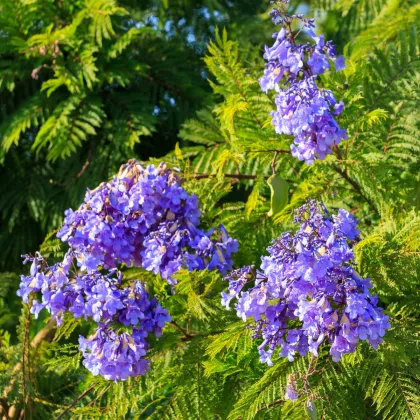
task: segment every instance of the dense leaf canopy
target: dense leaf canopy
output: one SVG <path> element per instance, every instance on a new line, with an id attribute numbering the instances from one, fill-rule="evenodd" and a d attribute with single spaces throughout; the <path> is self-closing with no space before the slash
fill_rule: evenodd
<path id="1" fill-rule="evenodd" d="M 291 2 L 290 11 L 315 16 L 317 33 L 324 33 L 346 58 L 346 69 L 341 72 L 328 71 L 318 80 L 346 105 L 338 120 L 349 136 L 328 157 L 309 166 L 289 154 L 291 136 L 276 134 L 269 114 L 274 108 L 274 93 L 263 94 L 258 81 L 264 70 L 264 44 L 272 45 L 271 33 L 276 30 L 269 16 L 270 1 L 186 0 L 2 0 L 0 7 L 0 241 L 0 408 L 4 419 L 94 418 L 211 419 L 295 418 L 350 419 L 420 419 L 420 158 L 420 30 L 420 6 L 416 0 L 367 0 Z M 87 189 L 110 179 L 128 159 L 133 158 L 155 164 L 162 161 L 181 172 L 187 192 L 198 195 L 204 228 L 222 223 L 241 245 L 234 259 L 235 267 L 259 263 L 272 239 L 293 228 L 292 211 L 312 198 L 322 200 L 329 209 L 345 208 L 358 219 L 361 240 L 354 249 L 360 275 L 369 277 L 392 326 L 377 352 L 364 343 L 338 363 L 331 362 L 326 348 L 321 349 L 314 368 L 311 356 L 297 357 L 294 363 L 275 355 L 272 368 L 260 363 L 251 329 L 220 304 L 220 293 L 228 287 L 220 274 L 213 271 L 178 271 L 175 293 L 161 277 L 139 268 L 121 267 L 126 280 L 145 280 L 150 296 L 155 296 L 172 317 L 161 338 L 152 340 L 149 355 L 152 369 L 144 376 L 117 383 L 90 374 L 82 365 L 77 339 L 93 330 L 89 322 L 66 315 L 59 329 L 44 311 L 36 321 L 16 294 L 20 274 L 29 270 L 21 264 L 21 255 L 39 250 L 52 262 L 62 259 L 67 247 L 55 236 L 67 208 L 78 208 Z M 288 377 L 307 372 L 311 394 L 294 403 L 283 400 Z M 273 171 L 282 178 L 277 187 L 272 184 Z"/>

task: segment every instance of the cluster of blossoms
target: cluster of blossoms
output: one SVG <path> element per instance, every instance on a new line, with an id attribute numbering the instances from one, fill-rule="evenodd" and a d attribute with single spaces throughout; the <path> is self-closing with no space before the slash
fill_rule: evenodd
<path id="1" fill-rule="evenodd" d="M 276 2 L 278 6 L 271 12 L 274 23 L 282 26 L 280 31 L 274 34 L 276 41 L 272 47 L 266 47 L 264 57 L 267 62 L 264 74 L 259 80 L 261 89 L 266 92 L 270 90 L 276 90 L 275 102 L 277 109 L 272 112 L 273 124 L 277 133 L 294 135 L 294 142 L 291 146 L 292 155 L 300 160 L 304 160 L 307 164 L 311 164 L 317 159 L 324 159 L 327 154 L 331 153 L 331 148 L 347 138 L 346 130 L 340 128 L 334 117 L 340 114 L 343 110 L 344 106 L 343 102 L 337 103 L 333 93 L 329 90 L 318 88 L 316 84 L 317 75 L 321 74 L 331 67 L 331 62 L 334 62 L 336 71 L 342 70 L 344 66 L 344 57 L 337 55 L 333 44 L 329 41 L 325 42 L 323 35 L 317 36 L 313 33 L 314 19 L 307 19 L 300 15 L 286 15 L 285 9 L 289 0 L 283 0 Z M 300 22 L 305 32 L 315 43 L 297 44 L 292 29 L 294 21 Z"/>
<path id="2" fill-rule="evenodd" d="M 163 326 L 171 319 L 167 312 L 154 298 L 150 299 L 142 283 L 137 281 L 124 285 L 122 273 L 115 269 L 110 270 L 104 274 L 98 270 L 79 273 L 73 270 L 75 257 L 71 249 L 66 255 L 63 262 L 50 266 L 38 252 L 35 257 L 25 256 L 25 262 L 31 262 L 30 274 L 22 277 L 18 295 L 27 303 L 31 294 L 35 296 L 32 302 L 31 311 L 36 317 L 44 307 L 57 319 L 58 326 L 62 323 L 62 316 L 68 311 L 76 318 L 92 319 L 99 324 L 95 334 L 87 339 L 81 336 L 79 340 L 80 348 L 85 358 L 83 364 L 95 375 L 99 374 L 108 379 L 123 379 L 145 373 L 150 363 L 143 358 L 148 347 L 146 340 L 148 334 L 153 333 L 157 336 L 161 335 Z M 130 333 L 124 332 L 120 334 L 115 331 L 115 324 L 121 329 L 131 329 Z"/>
<path id="3" fill-rule="evenodd" d="M 80 337 L 79 340 L 80 345 L 79 348 L 82 352 L 85 358 L 83 362 L 84 366 L 95 375 L 102 375 L 105 379 L 122 380 L 132 376 L 144 375 L 149 369 L 149 361 L 142 358 L 146 353 L 148 345 L 145 339 L 144 330 L 134 328 L 131 334 L 125 333 L 119 334 L 105 325 L 100 325 L 92 336 L 87 339 Z"/>
<path id="4" fill-rule="evenodd" d="M 352 247 L 358 240 L 357 222 L 347 211 L 340 209 L 336 215 L 329 214 L 323 204 L 313 200 L 296 210 L 294 222 L 301 225 L 295 234 L 288 232 L 283 234 L 268 247 L 269 256 L 262 258 L 261 271 L 251 266 L 232 271 L 225 279 L 229 281 L 229 293 L 222 293 L 222 302 L 227 308 L 232 298 L 237 298 L 236 309 L 237 315 L 245 321 L 252 316 L 255 322 L 254 338 L 263 338 L 259 348 L 260 360 L 271 365 L 271 357 L 276 348 L 280 348 L 280 357 L 286 357 L 292 362 L 297 353 L 303 356 L 309 352 L 317 357 L 319 345 L 324 342 L 331 343 L 330 353 L 334 361 L 339 361 L 344 354 L 353 352 L 359 340 L 366 340 L 375 348 L 381 343 L 386 330 L 390 328 L 388 318 L 377 305 L 378 299 L 368 291 L 372 287 L 369 279 L 364 279 L 356 272 Z"/>
<path id="5" fill-rule="evenodd" d="M 225 274 L 232 267 L 231 254 L 238 249 L 238 241 L 231 239 L 223 225 L 206 232 L 199 229 L 200 213 L 196 196 L 191 196 L 183 189 L 177 176 L 164 165 L 145 167 L 136 161 L 132 160 L 122 167 L 117 177 L 92 191 L 88 191 L 84 202 L 77 211 L 67 210 L 64 222 L 57 236 L 71 247 L 61 262 L 50 266 L 38 252 L 34 257 L 25 256 L 25 263 L 31 262 L 30 275 L 22 275 L 18 295 L 27 303 L 33 295 L 31 311 L 36 317 L 44 307 L 61 324 L 63 315 L 67 312 L 76 318 L 90 319 L 97 323 L 96 331 L 90 338 L 79 337 L 79 348 L 84 356 L 83 365 L 95 375 L 101 375 L 107 379 L 119 380 L 145 373 L 149 367 L 149 362 L 144 357 L 149 346 L 146 339 L 150 332 L 160 337 L 164 324 L 172 319 L 154 298 L 150 298 L 143 283 L 139 281 L 127 283 L 118 269 L 119 264 L 141 267 L 165 278 L 172 285 L 176 283 L 173 274 L 183 267 L 189 270 L 216 269 Z"/>
<path id="6" fill-rule="evenodd" d="M 132 159 L 128 164 L 122 167 L 117 177 L 92 191 L 88 191 L 84 202 L 77 211 L 67 210 L 63 225 L 57 236 L 70 245 L 74 252 L 81 269 L 95 270 L 98 265 L 108 268 L 114 268 L 118 263 L 140 266 L 149 271 L 159 274 L 171 284 L 175 284 L 173 274 L 183 267 L 193 270 L 206 268 L 219 270 L 223 274 L 232 268 L 231 254 L 237 251 L 238 245 L 237 241 L 229 237 L 226 230 L 222 225 L 205 233 L 198 228 L 201 215 L 196 194 L 191 196 L 184 189 L 175 173 L 162 164 L 157 167 L 150 165 L 146 167 Z"/>

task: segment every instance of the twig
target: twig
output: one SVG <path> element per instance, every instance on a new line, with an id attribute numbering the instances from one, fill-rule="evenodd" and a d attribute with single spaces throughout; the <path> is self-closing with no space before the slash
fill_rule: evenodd
<path id="1" fill-rule="evenodd" d="M 184 334 L 184 336 L 180 339 L 185 342 L 189 341 L 197 337 L 204 337 L 215 334 L 219 334 L 226 331 L 227 330 L 219 330 L 208 332 L 204 332 L 200 333 L 199 331 L 194 331 L 194 334 L 190 334 L 186 329 L 182 327 L 174 321 L 171 321 L 170 324 L 172 325 Z"/>
<path id="2" fill-rule="evenodd" d="M 32 340 L 30 344 L 33 349 L 38 348 L 40 344 L 44 341 L 49 341 L 51 340 L 56 327 L 56 322 L 55 318 L 51 318 L 45 327 L 40 330 L 35 336 Z M 7 401 L 7 398 L 13 387 L 17 379 L 17 374 L 22 368 L 22 363 L 20 360 L 14 367 L 12 371 L 12 378 L 10 381 L 8 386 L 4 389 L 2 397 L 2 406 L 5 407 L 6 403 L 3 403 L 3 401 Z M 15 406 L 10 406 L 9 411 L 8 417 L 13 418 L 17 410 Z M 13 416 L 9 415 L 13 412 Z"/>
<path id="3" fill-rule="evenodd" d="M 336 154 L 340 161 L 344 160 L 343 159 L 341 152 L 341 151 L 337 145 L 334 146 L 334 147 Z"/>
<path id="4" fill-rule="evenodd" d="M 290 150 L 278 149 L 270 149 L 268 150 L 247 150 L 244 152 L 249 153 L 269 153 L 276 152 L 279 154 L 291 154 L 291 152 Z"/>
<path id="5" fill-rule="evenodd" d="M 60 186 L 66 186 L 75 182 L 84 174 L 86 170 L 90 163 L 91 158 L 91 154 L 92 152 L 90 147 L 89 149 L 87 158 L 81 169 L 75 177 L 67 181 L 63 182 L 59 182 L 52 180 L 51 178 L 49 182 Z"/>
<path id="6" fill-rule="evenodd" d="M 284 399 L 280 399 L 266 405 L 258 410 L 257 409 L 257 413 L 265 410 L 272 407 L 277 405 L 281 403 L 284 403 L 285 401 Z"/>
<path id="7" fill-rule="evenodd" d="M 31 312 L 30 312 L 32 304 L 32 296 L 27 307 L 27 311 L 28 311 L 25 322 L 24 333 L 23 349 L 22 354 L 22 380 L 23 400 L 24 404 L 23 415 L 26 420 L 26 408 L 28 401 L 28 397 L 26 393 L 27 389 L 26 382 L 26 363 L 29 369 L 30 350 L 28 345 L 30 325 Z"/>
<path id="8" fill-rule="evenodd" d="M 223 174 L 223 176 L 229 178 L 242 179 L 249 180 L 256 179 L 258 175 L 238 174 Z M 215 177 L 218 175 L 216 174 L 200 173 L 202 174 L 195 174 L 191 175 L 191 178 L 196 179 L 204 179 L 208 178 Z"/>
<path id="9" fill-rule="evenodd" d="M 184 342 L 190 341 L 195 338 L 203 337 L 207 337 L 209 336 L 223 333 L 227 331 L 226 329 L 221 329 L 223 330 L 218 330 L 207 332 L 199 333 L 191 335 L 190 335 L 187 337 L 183 337 L 180 339 Z"/>
<path id="10" fill-rule="evenodd" d="M 359 183 L 351 178 L 349 176 L 346 170 L 344 170 L 335 165 L 333 165 L 333 169 L 352 185 L 354 189 L 372 208 L 376 210 L 376 207 L 369 197 L 367 197 L 363 192 L 361 187 Z"/>
<path id="11" fill-rule="evenodd" d="M 56 420 L 59 420 L 63 418 L 67 413 L 69 411 L 82 399 L 98 384 L 96 383 L 95 383 L 92 385 L 78 396 L 57 418 Z"/>
<path id="12" fill-rule="evenodd" d="M 223 177 L 229 178 L 233 178 L 239 180 L 253 180 L 258 178 L 258 176 L 256 175 L 240 174 L 223 174 Z M 196 180 L 217 177 L 217 174 L 201 173 L 196 173 L 198 174 L 193 174 L 188 176 L 187 178 L 194 179 L 198 179 Z M 289 179 L 284 179 L 288 182 L 292 183 L 296 183 L 298 181 Z M 270 177 L 268 176 L 264 176 L 264 179 L 268 179 Z"/>
<path id="13" fill-rule="evenodd" d="M 192 336 L 188 333 L 186 329 L 177 324 L 175 321 L 170 321 L 170 324 L 177 328 L 179 330 L 184 334 L 185 338 L 191 338 Z"/>
<path id="14" fill-rule="evenodd" d="M 103 395 L 107 392 L 112 385 L 113 384 L 109 384 L 101 394 L 97 396 L 91 401 L 87 404 L 84 406 L 86 407 L 96 402 L 96 401 L 101 399 Z"/>

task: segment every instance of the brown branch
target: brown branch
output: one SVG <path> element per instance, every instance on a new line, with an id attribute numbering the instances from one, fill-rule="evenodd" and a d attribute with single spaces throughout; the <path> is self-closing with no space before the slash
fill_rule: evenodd
<path id="1" fill-rule="evenodd" d="M 29 398 L 26 394 L 27 389 L 26 382 L 26 364 L 28 364 L 28 377 L 29 375 L 29 368 L 30 350 L 28 345 L 30 328 L 30 324 L 31 314 L 30 310 L 32 305 L 32 295 L 27 308 L 28 313 L 26 317 L 24 331 L 24 338 L 22 356 L 22 363 L 21 361 L 22 369 L 22 384 L 23 400 L 24 406 L 23 413 L 26 414 L 26 408 L 28 402 L 28 398 Z M 29 363 L 24 363 L 27 361 Z"/>
<path id="2" fill-rule="evenodd" d="M 340 161 L 344 160 L 343 159 L 343 157 L 339 148 L 338 145 L 334 145 L 334 149 L 337 156 Z"/>
<path id="3" fill-rule="evenodd" d="M 247 150 L 244 152 L 249 153 L 271 153 L 275 152 L 279 154 L 291 154 L 291 152 L 290 150 L 280 149 L 270 149 L 268 150 Z"/>
<path id="4" fill-rule="evenodd" d="M 91 401 L 87 404 L 84 406 L 86 407 L 93 404 L 97 401 L 101 399 L 103 396 L 109 389 L 112 385 L 112 384 L 113 383 L 109 384 L 101 394 L 97 396 Z"/>
<path id="5" fill-rule="evenodd" d="M 82 399 L 98 384 L 96 383 L 95 383 L 92 385 L 79 395 L 57 418 L 56 420 L 60 420 Z"/>
<path id="6" fill-rule="evenodd" d="M 187 337 L 183 337 L 182 340 L 183 341 L 185 342 L 190 341 L 195 338 L 206 337 L 217 334 L 219 334 L 223 333 L 227 331 L 226 329 L 220 329 L 222 330 L 218 330 L 207 332 L 199 333 L 191 335 L 190 335 Z"/>
<path id="7" fill-rule="evenodd" d="M 223 174 L 224 177 L 231 178 L 248 180 L 252 180 L 257 178 L 257 175 L 239 174 Z M 217 177 L 217 174 L 202 173 L 200 174 L 195 174 L 191 175 L 191 178 L 196 179 L 204 179 L 213 177 Z"/>
<path id="8" fill-rule="evenodd" d="M 198 337 L 206 337 L 210 335 L 217 334 L 227 331 L 225 330 L 219 330 L 207 332 L 204 332 L 194 331 L 194 334 L 190 334 L 186 329 L 182 327 L 174 321 L 171 321 L 170 324 L 172 325 L 184 334 L 184 336 L 180 339 L 184 342 L 190 341 L 195 338 Z"/>
<path id="9" fill-rule="evenodd" d="M 285 400 L 284 399 L 280 399 L 266 405 L 258 410 L 257 409 L 257 413 L 265 410 L 277 405 L 285 402 Z"/>
<path id="10" fill-rule="evenodd" d="M 75 177 L 67 181 L 61 183 L 53 180 L 54 179 L 50 179 L 49 183 L 55 184 L 61 186 L 66 186 L 71 184 L 77 181 L 85 172 L 90 163 L 92 150 L 91 151 L 91 147 L 89 147 L 87 159 L 81 169 Z"/>
<path id="11" fill-rule="evenodd" d="M 18 372 L 22 369 L 22 363 L 20 360 L 14 367 L 12 371 L 12 378 L 10 381 L 8 386 L 4 389 L 3 394 L 1 400 L 1 404 L 4 410 L 7 406 L 8 408 L 8 414 L 5 418 L 15 418 L 17 411 L 17 406 L 12 406 L 8 407 L 7 404 L 7 398 L 17 380 L 17 376 Z M 56 327 L 56 322 L 55 318 L 51 318 L 48 322 L 46 326 L 39 331 L 35 336 L 31 342 L 30 345 L 33 349 L 37 349 L 43 341 L 51 341 L 54 335 Z"/>
<path id="12" fill-rule="evenodd" d="M 257 175 L 245 174 L 223 174 L 223 177 L 230 178 L 232 178 L 236 180 L 253 180 L 258 178 L 258 176 Z M 217 177 L 217 174 L 201 173 L 195 173 L 197 174 L 192 174 L 186 177 L 186 179 L 205 179 L 215 177 Z M 285 179 L 285 181 L 292 183 L 296 183 L 297 181 L 289 179 Z M 268 176 L 264 176 L 264 179 L 268 179 L 270 177 Z"/>
<path id="13" fill-rule="evenodd" d="M 183 340 L 184 339 L 191 339 L 192 337 L 187 331 L 186 329 L 182 327 L 174 321 L 170 321 L 171 326 L 172 325 L 184 334 Z"/>
<path id="14" fill-rule="evenodd" d="M 372 200 L 365 195 L 359 183 L 353 179 L 348 175 L 347 171 L 342 169 L 335 165 L 333 165 L 333 169 L 339 174 L 348 182 L 349 182 L 357 193 L 376 211 L 376 207 Z"/>

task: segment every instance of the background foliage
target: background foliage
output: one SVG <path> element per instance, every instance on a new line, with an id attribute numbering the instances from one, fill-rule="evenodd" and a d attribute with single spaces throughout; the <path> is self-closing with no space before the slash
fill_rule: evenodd
<path id="1" fill-rule="evenodd" d="M 0 9 L 0 152 L 2 179 L 0 186 L 0 270 L 0 384 L 3 418 L 139 418 L 201 419 L 304 418 L 306 401 L 285 402 L 283 397 L 288 374 L 308 370 L 309 357 L 293 363 L 278 359 L 271 368 L 259 363 L 255 343 L 244 323 L 220 306 L 220 292 L 226 287 L 219 275 L 211 272 L 180 273 L 176 296 L 170 293 L 159 278 L 140 270 L 126 269 L 126 276 L 147 280 L 150 290 L 170 312 L 174 320 L 151 348 L 152 369 L 147 376 L 116 384 L 90 375 L 80 364 L 77 336 L 88 332 L 89 326 L 69 318 L 59 330 L 45 317 L 34 321 L 15 295 L 22 269 L 19 255 L 39 249 L 50 259 L 60 258 L 64 250 L 54 234 L 67 207 L 77 207 L 87 189 L 112 176 L 129 157 L 158 162 L 162 159 L 185 172 L 185 189 L 199 195 L 205 224 L 224 223 L 241 244 L 234 265 L 258 264 L 272 238 L 291 227 L 291 210 L 311 197 L 321 198 L 329 208 L 345 207 L 358 217 L 363 238 L 355 250 L 361 274 L 372 278 L 376 291 L 394 326 L 377 352 L 360 345 L 356 354 L 345 357 L 341 363 L 330 362 L 327 354 L 321 354 L 310 382 L 318 419 L 420 419 L 419 327 L 420 245 L 420 118 L 418 113 L 420 86 L 419 3 L 413 0 L 331 0 L 291 4 L 317 17 L 317 29 L 335 42 L 348 59 L 346 72 L 324 74 L 321 82 L 347 104 L 339 125 L 348 128 L 349 138 L 333 155 L 309 168 L 283 152 L 275 160 L 275 169 L 289 184 L 289 204 L 273 218 L 267 217 L 271 194 L 265 179 L 272 173 L 273 150 L 288 150 L 291 139 L 275 134 L 268 115 L 273 106 L 272 98 L 261 93 L 257 80 L 263 70 L 262 47 L 274 30 L 268 14 L 268 1 L 186 0 L 126 1 L 98 0 L 2 0 Z"/>

